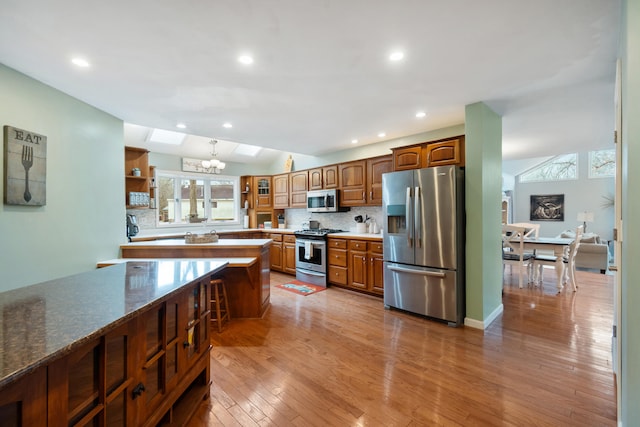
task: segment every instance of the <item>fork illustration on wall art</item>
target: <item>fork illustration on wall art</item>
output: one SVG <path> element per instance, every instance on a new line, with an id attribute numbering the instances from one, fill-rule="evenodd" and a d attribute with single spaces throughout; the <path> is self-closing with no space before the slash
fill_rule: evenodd
<path id="1" fill-rule="evenodd" d="M 6 161 L 4 184 L 4 204 L 19 205 L 42 206 L 46 204 L 46 155 L 47 137 L 37 133 L 9 126 L 4 126 L 4 154 Z"/>

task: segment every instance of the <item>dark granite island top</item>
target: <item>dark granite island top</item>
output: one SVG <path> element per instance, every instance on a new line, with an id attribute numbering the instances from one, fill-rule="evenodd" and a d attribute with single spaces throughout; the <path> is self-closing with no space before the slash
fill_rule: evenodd
<path id="1" fill-rule="evenodd" d="M 223 270 L 228 262 L 223 261 L 184 259 L 180 260 L 161 260 L 129 262 L 0 293 L 0 389 L 14 381 L 57 358 L 61 357 L 87 342 L 124 323 L 154 304 L 170 297 L 191 282 Z"/>

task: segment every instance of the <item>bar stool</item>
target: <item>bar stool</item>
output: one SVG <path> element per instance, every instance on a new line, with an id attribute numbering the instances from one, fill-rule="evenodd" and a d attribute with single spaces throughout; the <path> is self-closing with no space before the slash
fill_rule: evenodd
<path id="1" fill-rule="evenodd" d="M 226 289 L 225 282 L 221 279 L 212 279 L 210 283 L 211 285 L 211 301 L 210 299 L 212 313 L 211 318 L 211 323 L 217 323 L 219 333 L 222 329 L 222 324 L 225 319 L 228 323 L 231 320 Z"/>

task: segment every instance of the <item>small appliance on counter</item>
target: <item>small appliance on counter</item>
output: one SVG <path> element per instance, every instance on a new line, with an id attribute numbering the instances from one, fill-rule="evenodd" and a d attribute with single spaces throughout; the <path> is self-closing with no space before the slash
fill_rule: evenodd
<path id="1" fill-rule="evenodd" d="M 126 230 L 127 236 L 129 239 L 129 241 L 131 241 L 131 237 L 136 236 L 139 231 L 139 229 L 136 216 L 132 214 L 127 214 L 126 217 Z"/>

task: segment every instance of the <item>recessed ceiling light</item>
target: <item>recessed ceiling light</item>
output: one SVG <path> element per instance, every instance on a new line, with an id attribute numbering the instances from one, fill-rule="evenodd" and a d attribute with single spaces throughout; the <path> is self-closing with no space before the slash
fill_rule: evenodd
<path id="1" fill-rule="evenodd" d="M 76 57 L 77 58 L 73 58 L 71 62 L 75 65 L 79 67 L 86 68 L 90 66 L 89 62 L 86 60 L 82 58 Z"/>
<path id="2" fill-rule="evenodd" d="M 226 128 L 231 128 L 234 126 L 231 123 L 227 122 L 223 124 L 223 127 Z"/>
<path id="3" fill-rule="evenodd" d="M 179 123 L 175 125 L 177 126 L 176 127 L 181 129 L 185 129 L 186 127 L 187 126 L 183 123 Z"/>
<path id="4" fill-rule="evenodd" d="M 386 133 L 384 132 L 379 132 L 377 136 L 381 138 L 385 137 L 386 135 Z"/>
<path id="5" fill-rule="evenodd" d="M 356 144 L 358 143 L 358 139 L 352 139 L 351 142 L 352 144 Z"/>
<path id="6" fill-rule="evenodd" d="M 416 113 L 416 117 L 418 118 L 422 118 L 426 116 L 426 113 L 423 111 L 419 111 Z"/>
<path id="7" fill-rule="evenodd" d="M 252 57 L 248 55 L 243 55 L 239 57 L 238 56 L 238 61 L 243 64 L 248 65 L 252 64 L 254 61 Z"/>
<path id="8" fill-rule="evenodd" d="M 164 144 L 180 145 L 183 141 L 187 134 L 182 133 L 164 130 L 158 129 L 153 129 L 150 133 L 148 139 L 149 142 L 166 143 Z"/>
<path id="9" fill-rule="evenodd" d="M 398 51 L 391 53 L 389 56 L 389 60 L 392 61 L 399 61 L 403 59 L 404 57 L 404 53 L 400 51 Z"/>

